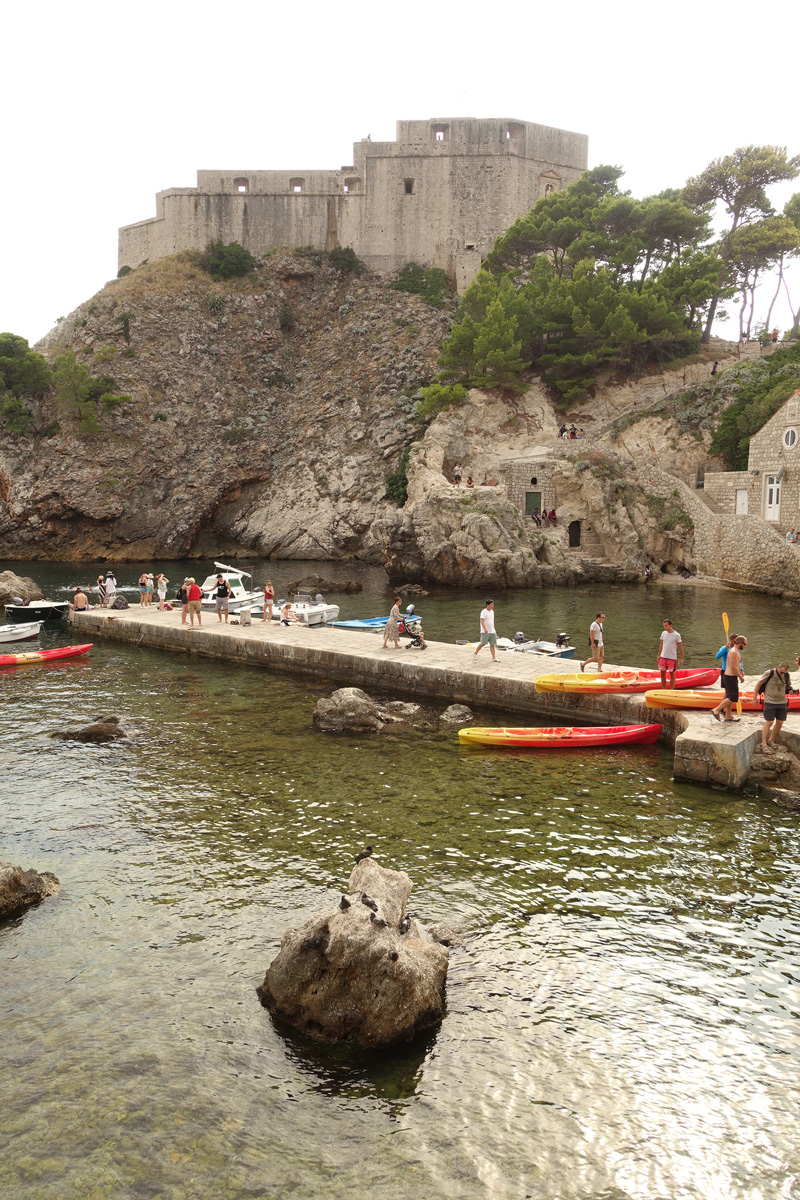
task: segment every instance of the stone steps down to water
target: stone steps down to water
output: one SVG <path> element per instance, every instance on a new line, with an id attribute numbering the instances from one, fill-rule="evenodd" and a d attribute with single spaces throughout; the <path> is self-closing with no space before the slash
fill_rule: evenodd
<path id="1" fill-rule="evenodd" d="M 674 748 L 674 777 L 739 790 L 747 781 L 763 722 L 759 714 L 744 714 L 739 724 L 719 725 L 703 710 L 656 710 L 647 708 L 642 695 L 583 695 L 535 692 L 535 678 L 553 672 L 574 673 L 578 668 L 575 660 L 553 659 L 529 653 L 499 652 L 495 663 L 485 648 L 477 658 L 468 647 L 429 641 L 427 650 L 382 648 L 380 637 L 326 627 L 284 626 L 259 620 L 246 627 L 221 624 L 209 613 L 202 627 L 181 626 L 179 613 L 137 608 L 118 612 L 97 609 L 69 615 L 81 642 L 102 638 L 274 669 L 306 677 L 332 679 L 344 685 L 480 707 L 504 710 L 524 718 L 535 714 L 558 724 L 662 724 L 662 740 Z M 791 714 L 781 734 L 785 746 L 800 756 L 800 714 Z M 756 676 L 745 681 L 752 688 Z"/>

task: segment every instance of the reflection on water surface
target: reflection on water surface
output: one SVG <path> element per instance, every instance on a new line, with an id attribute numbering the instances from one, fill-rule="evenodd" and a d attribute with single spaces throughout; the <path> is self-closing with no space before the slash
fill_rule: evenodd
<path id="1" fill-rule="evenodd" d="M 797 1028 L 800 972 L 796 886 L 800 849 L 797 816 L 760 801 L 672 784 L 669 754 L 657 746 L 572 754 L 464 753 L 452 731 L 406 728 L 373 738 L 332 738 L 312 729 L 310 720 L 318 689 L 267 672 L 189 660 L 109 643 L 96 646 L 88 661 L 0 675 L 0 753 L 4 767 L 2 857 L 57 873 L 61 894 L 0 928 L 4 1103 L 0 1112 L 2 1193 L 23 1200 L 49 1200 L 57 1194 L 94 1198 L 328 1196 L 555 1197 L 786 1198 L 796 1195 Z M 274 1026 L 253 992 L 286 927 L 338 900 L 356 850 L 369 840 L 382 861 L 411 873 L 413 912 L 461 925 L 466 946 L 452 955 L 445 1020 L 437 1032 L 412 1047 L 375 1057 L 317 1045 Z M 131 746 L 100 748 L 50 741 L 48 732 L 106 711 L 125 717 L 137 730 Z"/>

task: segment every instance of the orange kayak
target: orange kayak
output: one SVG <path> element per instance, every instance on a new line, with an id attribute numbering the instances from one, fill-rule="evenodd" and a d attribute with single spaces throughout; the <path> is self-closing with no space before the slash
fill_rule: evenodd
<path id="1" fill-rule="evenodd" d="M 21 652 L 13 654 L 0 655 L 0 666 L 8 665 L 10 666 L 52 661 L 72 657 L 86 653 L 92 648 L 93 644 L 82 644 L 82 645 L 34 651 Z"/>
<path id="2" fill-rule="evenodd" d="M 504 728 L 477 727 L 460 729 L 458 733 L 461 746 L 490 745 L 523 748 L 575 748 L 591 746 L 613 746 L 631 744 L 645 744 L 655 742 L 661 734 L 662 728 L 661 724 L 647 724 L 612 727 Z"/>
<path id="3" fill-rule="evenodd" d="M 642 693 L 661 684 L 660 671 L 644 670 L 627 671 L 573 674 L 552 674 L 539 676 L 535 681 L 536 692 L 565 692 L 583 694 Z M 719 680 L 719 668 L 703 669 L 684 669 L 676 672 L 675 686 L 679 688 L 698 688 L 708 686 Z"/>

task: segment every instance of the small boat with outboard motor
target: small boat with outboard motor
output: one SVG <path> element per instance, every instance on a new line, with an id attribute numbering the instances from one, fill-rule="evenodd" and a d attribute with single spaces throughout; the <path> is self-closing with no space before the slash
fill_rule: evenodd
<path id="1" fill-rule="evenodd" d="M 36 639 L 44 623 L 43 619 L 33 622 L 22 624 L 11 624 L 0 626 L 0 644 Z"/>
<path id="2" fill-rule="evenodd" d="M 9 621 L 18 624 L 29 624 L 33 622 L 45 622 L 62 620 L 67 616 L 69 609 L 69 601 L 58 602 L 42 599 L 38 600 L 26 601 L 19 597 L 12 597 L 11 601 L 5 605 L 5 613 Z"/>
<path id="3" fill-rule="evenodd" d="M 340 620 L 336 619 L 328 623 L 337 628 L 346 629 L 355 631 L 382 632 L 390 618 L 387 614 L 386 616 L 381 617 Z M 421 621 L 421 614 L 416 614 L 414 605 L 409 603 L 405 615 L 410 619 Z"/>
<path id="4" fill-rule="evenodd" d="M 263 604 L 263 589 L 252 589 L 252 574 L 215 561 L 215 573 L 207 577 L 200 586 L 202 596 L 201 607 L 203 611 L 216 611 L 218 575 L 222 576 L 223 580 L 229 584 L 231 591 L 228 603 L 228 612 L 236 615 L 243 608 L 254 608 Z M 245 580 L 250 581 L 246 585 Z"/>
<path id="5" fill-rule="evenodd" d="M 334 624 L 339 614 L 339 606 L 326 602 L 323 596 L 318 593 L 314 599 L 308 593 L 296 593 L 294 599 L 290 601 L 291 611 L 295 623 L 311 626 Z M 286 598 L 273 601 L 272 620 L 280 622 L 282 618 L 282 611 L 287 603 Z M 255 605 L 250 608 L 252 616 L 263 616 L 263 600 L 261 606 Z"/>
<path id="6" fill-rule="evenodd" d="M 43 662 L 56 661 L 84 654 L 91 649 L 93 644 L 82 644 L 74 646 L 32 651 L 27 651 L 0 655 L 0 666 L 18 666 Z"/>
<path id="7" fill-rule="evenodd" d="M 518 727 L 498 728 L 480 727 L 464 728 L 457 731 L 461 746 L 497 746 L 505 748 L 544 749 L 574 749 L 595 746 L 618 746 L 636 744 L 650 744 L 657 741 L 662 731 L 660 723 L 610 727 L 565 727 L 533 728 Z"/>
<path id="8" fill-rule="evenodd" d="M 530 652 L 553 658 L 572 659 L 577 649 L 569 644 L 569 635 L 563 632 L 556 635 L 556 640 L 552 641 L 541 639 L 529 639 L 519 630 L 513 638 L 499 637 L 496 643 L 498 649 L 510 651 Z M 474 648 L 479 643 L 471 642 L 457 641 L 456 645 L 464 645 Z"/>

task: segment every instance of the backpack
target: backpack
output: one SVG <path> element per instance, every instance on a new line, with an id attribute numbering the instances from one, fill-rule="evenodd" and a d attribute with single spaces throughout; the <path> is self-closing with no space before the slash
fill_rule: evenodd
<path id="1" fill-rule="evenodd" d="M 118 595 L 111 606 L 113 609 L 120 610 L 129 608 L 129 605 L 126 599 L 122 595 Z"/>

